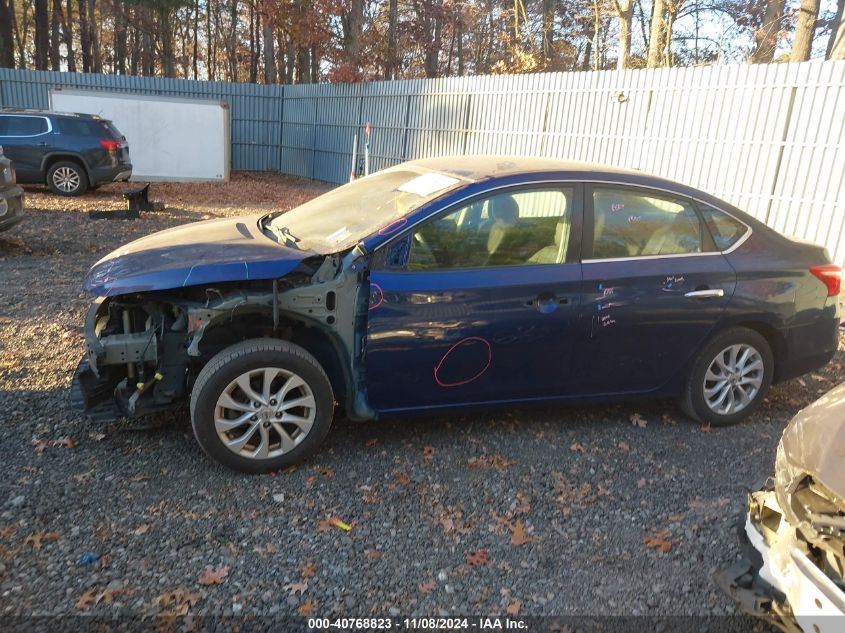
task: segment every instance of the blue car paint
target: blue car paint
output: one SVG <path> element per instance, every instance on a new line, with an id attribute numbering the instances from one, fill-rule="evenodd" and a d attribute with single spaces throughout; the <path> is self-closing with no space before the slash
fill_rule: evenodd
<path id="1" fill-rule="evenodd" d="M 780 377 L 795 375 L 796 367 L 818 367 L 835 353 L 838 305 L 823 299 L 825 287 L 808 272 L 809 266 L 829 261 L 821 250 L 794 244 L 743 213 L 700 191 L 645 175 L 579 171 L 544 171 L 486 178 L 454 190 L 407 215 L 407 219 L 362 240 L 363 249 L 376 262 L 382 250 L 413 232 L 416 226 L 468 198 L 502 187 L 543 182 L 616 183 L 667 191 L 730 211 L 754 229 L 750 239 L 737 252 L 599 262 L 580 259 L 581 225 L 589 226 L 592 220 L 583 200 L 575 206 L 569 258 L 565 264 L 440 271 L 408 272 L 375 268 L 361 274 L 362 292 L 369 297 L 369 311 L 356 320 L 363 352 L 356 351 L 349 367 L 357 367 L 363 355 L 363 384 L 368 402 L 377 413 L 561 400 L 627 399 L 635 395 L 679 396 L 690 364 L 711 333 L 734 323 L 772 328 L 777 353 L 785 350 Z M 86 289 L 103 296 L 239 281 L 278 279 L 296 268 L 302 260 L 319 254 L 284 247 L 260 233 L 257 216 L 181 226 L 137 241 L 97 263 L 86 279 Z M 706 302 L 685 297 L 686 292 L 706 287 L 724 289 L 724 297 Z M 812 358 L 802 356 L 801 345 L 814 350 Z M 584 232 L 584 244 L 588 252 L 590 237 Z"/>
<path id="2" fill-rule="evenodd" d="M 177 227 L 156 233 L 128 244 L 97 262 L 88 273 L 83 284 L 84 289 L 96 296 L 113 296 L 132 293 L 169 290 L 183 287 L 253 280 L 269 280 L 282 277 L 295 269 L 300 262 L 317 253 L 285 247 L 262 233 L 258 223 L 261 215 L 249 216 L 206 221 Z"/>

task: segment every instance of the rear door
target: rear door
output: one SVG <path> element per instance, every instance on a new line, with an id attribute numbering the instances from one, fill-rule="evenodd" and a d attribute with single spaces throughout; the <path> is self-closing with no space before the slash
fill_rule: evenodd
<path id="1" fill-rule="evenodd" d="M 41 166 L 43 158 L 50 149 L 51 127 L 49 118 L 36 115 L 0 114 L 0 144 L 4 149 L 4 154 L 14 162 L 18 180 L 22 182 L 42 182 Z"/>
<path id="2" fill-rule="evenodd" d="M 560 397 L 570 393 L 570 369 L 575 347 L 581 267 L 578 261 L 582 214 L 582 187 L 568 184 L 543 185 L 495 191 L 458 205 L 395 239 L 376 252 L 370 277 L 371 289 L 365 362 L 369 402 L 378 411 L 427 408 Z"/>
<path id="3" fill-rule="evenodd" d="M 587 189 L 583 271 L 584 281 L 584 316 L 589 325 L 589 332 L 579 354 L 580 367 L 575 376 L 577 390 L 586 395 L 656 391 L 679 373 L 717 325 L 733 295 L 736 283 L 736 273 L 721 253 L 717 252 L 711 235 L 702 222 L 692 200 L 655 190 L 595 184 Z"/>

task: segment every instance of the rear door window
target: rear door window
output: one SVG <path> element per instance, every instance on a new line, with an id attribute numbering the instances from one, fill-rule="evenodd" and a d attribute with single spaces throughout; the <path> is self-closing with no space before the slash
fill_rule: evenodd
<path id="1" fill-rule="evenodd" d="M 723 212 L 708 206 L 700 206 L 699 210 L 718 250 L 722 251 L 727 249 L 734 245 L 747 232 L 748 227 L 739 221 Z"/>
<path id="2" fill-rule="evenodd" d="M 702 225 L 690 201 L 621 188 L 606 188 L 596 187 L 593 191 L 593 212 L 594 220 L 593 259 L 609 259 L 691 254 L 702 252 Z"/>
<path id="3" fill-rule="evenodd" d="M 20 137 L 35 136 L 47 132 L 48 128 L 47 120 L 43 117 L 31 116 L 6 116 L 0 116 L 0 136 Z"/>

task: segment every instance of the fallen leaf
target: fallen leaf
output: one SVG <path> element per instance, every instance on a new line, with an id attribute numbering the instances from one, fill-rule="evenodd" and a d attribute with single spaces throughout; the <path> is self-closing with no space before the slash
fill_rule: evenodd
<path id="1" fill-rule="evenodd" d="M 106 434 L 101 432 L 90 432 L 88 435 L 89 438 L 95 441 L 101 441 L 106 438 Z"/>
<path id="2" fill-rule="evenodd" d="M 35 450 L 36 454 L 42 454 L 46 449 L 49 445 L 49 441 L 41 439 L 36 439 L 32 438 L 31 443 Z"/>
<path id="3" fill-rule="evenodd" d="M 525 532 L 525 527 L 523 521 L 517 521 L 514 525 L 512 529 L 511 540 L 511 544 L 517 546 L 522 545 L 526 543 L 530 540 Z"/>
<path id="4" fill-rule="evenodd" d="M 0 538 L 6 539 L 14 535 L 17 531 L 17 526 L 13 525 L 10 525 L 0 529 Z"/>
<path id="5" fill-rule="evenodd" d="M 208 566 L 200 575 L 197 582 L 201 585 L 206 586 L 223 584 L 228 573 L 229 569 L 227 566 L 223 566 L 214 570 Z"/>
<path id="6" fill-rule="evenodd" d="M 52 443 L 56 446 L 59 446 L 71 449 L 75 448 L 78 444 L 76 440 L 72 437 L 68 436 L 55 441 Z"/>
<path id="7" fill-rule="evenodd" d="M 129 478 L 129 481 L 134 482 L 139 482 L 149 480 L 150 476 L 142 474 L 138 474 Z"/>
<path id="8" fill-rule="evenodd" d="M 320 520 L 317 524 L 316 528 L 317 532 L 326 532 L 331 530 L 333 526 L 330 520 L 326 519 L 324 520 Z"/>
<path id="9" fill-rule="evenodd" d="M 651 533 L 643 538 L 643 543 L 649 547 L 662 553 L 666 553 L 671 550 L 674 544 L 671 540 L 671 533 L 667 528 L 659 531 Z"/>
<path id="10" fill-rule="evenodd" d="M 146 534 L 153 527 L 149 524 L 143 524 L 133 529 L 133 534 L 137 535 L 141 535 Z"/>
<path id="11" fill-rule="evenodd" d="M 380 559 L 383 555 L 383 552 L 376 550 L 367 550 L 366 553 L 369 560 L 376 560 Z"/>
<path id="12" fill-rule="evenodd" d="M 311 562 L 313 563 L 308 563 L 303 566 L 301 570 L 301 574 L 303 579 L 308 579 L 312 577 L 316 574 L 317 567 L 315 563 Z"/>
<path id="13" fill-rule="evenodd" d="M 577 442 L 573 442 L 573 443 L 570 447 L 571 451 L 580 453 L 584 453 L 586 450 L 584 446 Z"/>
<path id="14" fill-rule="evenodd" d="M 302 595 L 308 588 L 308 584 L 307 580 L 302 582 L 286 584 L 283 588 L 284 590 L 294 594 L 298 594 Z"/>
<path id="15" fill-rule="evenodd" d="M 333 469 L 325 467 L 323 468 L 318 467 L 318 468 L 314 469 L 321 475 L 328 478 L 334 477 L 335 473 Z"/>
<path id="16" fill-rule="evenodd" d="M 265 546 L 258 546 L 254 548 L 255 553 L 263 554 L 267 553 L 269 554 L 278 553 L 278 548 L 274 543 L 269 543 Z"/>
<path id="17" fill-rule="evenodd" d="M 334 526 L 346 532 L 352 531 L 353 526 L 343 522 L 340 518 L 336 517 L 331 517 L 328 521 L 330 525 Z"/>
<path id="18" fill-rule="evenodd" d="M 378 439 L 376 438 L 369 438 L 365 443 L 366 448 L 367 447 L 372 447 L 378 444 Z"/>
<path id="19" fill-rule="evenodd" d="M 314 607 L 313 601 L 309 599 L 298 607 L 297 611 L 300 616 L 308 616 L 312 611 Z"/>
<path id="20" fill-rule="evenodd" d="M 467 563 L 473 566 L 483 566 L 488 564 L 489 560 L 489 553 L 485 549 L 480 549 L 467 553 L 465 558 Z"/>
<path id="21" fill-rule="evenodd" d="M 647 420 L 642 417 L 639 413 L 635 413 L 631 415 L 630 414 L 629 418 L 632 425 L 639 428 L 645 428 L 648 424 Z"/>
<path id="22" fill-rule="evenodd" d="M 637 486 L 638 488 L 642 488 L 646 486 L 647 484 L 647 482 L 645 478 L 642 478 L 637 481 Z"/>
<path id="23" fill-rule="evenodd" d="M 394 481 L 399 485 L 403 486 L 407 486 L 411 481 L 410 477 L 406 474 L 402 472 L 397 472 L 394 476 Z"/>
<path id="24" fill-rule="evenodd" d="M 617 446 L 621 451 L 626 452 L 626 453 L 630 451 L 630 446 L 625 442 L 619 442 Z"/>
<path id="25" fill-rule="evenodd" d="M 705 433 L 709 433 L 713 432 L 713 428 L 712 428 L 711 424 L 707 423 L 708 424 L 703 425 L 699 428 L 700 432 Z"/>
<path id="26" fill-rule="evenodd" d="M 508 615 L 516 616 L 519 612 L 521 607 L 521 601 L 517 599 L 513 599 L 510 603 L 506 609 Z"/>
<path id="27" fill-rule="evenodd" d="M 515 461 L 509 460 L 501 454 L 496 454 L 491 456 L 484 455 L 472 458 L 468 462 L 468 466 L 471 468 L 485 469 L 492 468 L 498 471 L 503 471 L 508 467 L 516 463 Z"/>
<path id="28" fill-rule="evenodd" d="M 430 446 L 425 446 L 423 449 L 423 457 L 424 461 L 428 462 L 433 459 L 435 455 L 435 451 L 434 447 Z"/>
<path id="29" fill-rule="evenodd" d="M 98 593 L 96 589 L 90 589 L 84 593 L 78 600 L 75 604 L 75 608 L 79 610 L 85 610 L 97 603 L 97 597 Z"/>
<path id="30" fill-rule="evenodd" d="M 427 581 L 418 585 L 419 591 L 424 594 L 428 594 L 436 587 L 435 580 L 431 579 Z"/>
<path id="31" fill-rule="evenodd" d="M 39 532 L 31 534 L 24 539 L 24 544 L 32 546 L 35 550 L 40 550 L 44 542 L 54 541 L 58 540 L 59 536 L 58 532 Z"/>

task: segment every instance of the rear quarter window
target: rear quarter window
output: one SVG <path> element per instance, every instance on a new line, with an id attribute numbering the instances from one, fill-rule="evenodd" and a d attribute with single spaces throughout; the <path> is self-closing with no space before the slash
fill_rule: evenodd
<path id="1" fill-rule="evenodd" d="M 721 251 L 728 249 L 743 237 L 748 229 L 748 227 L 739 221 L 723 212 L 711 207 L 706 206 L 702 206 L 699 210 L 712 236 L 717 249 Z"/>
<path id="2" fill-rule="evenodd" d="M 56 119 L 56 128 L 59 134 L 70 136 L 84 136 L 100 139 L 109 137 L 109 132 L 103 121 L 84 119 Z"/>

